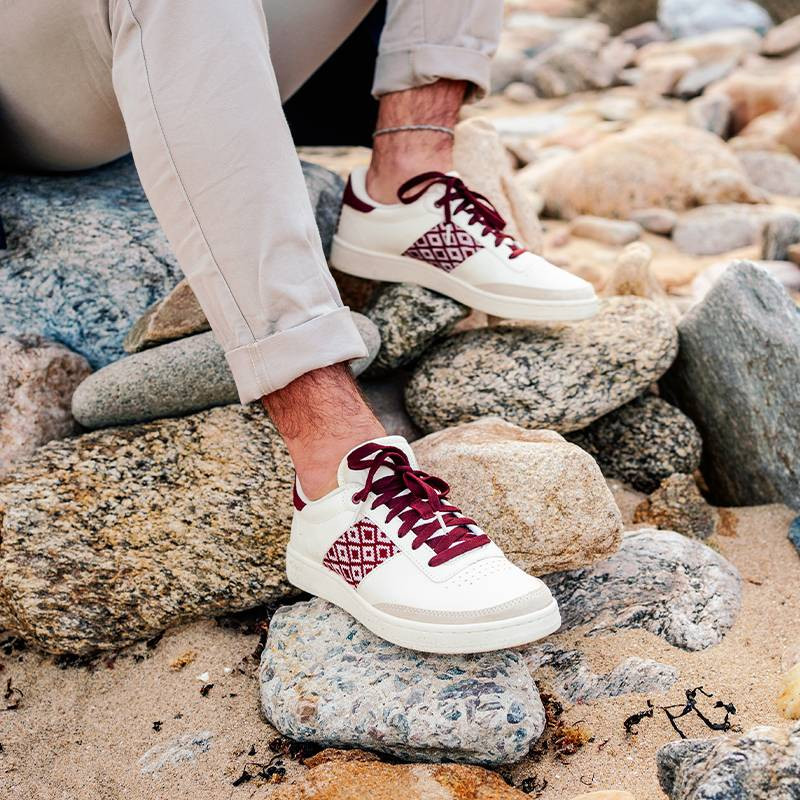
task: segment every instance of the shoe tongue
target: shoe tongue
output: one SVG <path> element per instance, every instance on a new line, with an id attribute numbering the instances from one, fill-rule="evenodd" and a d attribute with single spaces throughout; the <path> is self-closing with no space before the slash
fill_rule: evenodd
<path id="1" fill-rule="evenodd" d="M 337 478 L 340 486 L 346 483 L 363 483 L 366 474 L 365 470 L 351 470 L 348 465 L 348 457 L 352 452 L 365 444 L 374 443 L 398 448 L 405 453 L 412 468 L 418 468 L 417 461 L 409 443 L 404 437 L 397 435 L 389 435 L 364 442 L 351 450 L 342 460 L 338 469 Z M 392 469 L 388 467 L 381 467 L 375 475 L 376 479 L 392 474 Z"/>

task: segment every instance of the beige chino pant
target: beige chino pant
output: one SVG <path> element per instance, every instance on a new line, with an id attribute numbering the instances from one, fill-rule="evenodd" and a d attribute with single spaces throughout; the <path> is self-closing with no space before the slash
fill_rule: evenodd
<path id="1" fill-rule="evenodd" d="M 242 403 L 277 390 L 308 371 L 366 355 L 364 345 L 328 271 L 300 167 L 281 105 L 331 54 L 375 4 L 372 0 L 53 0 L 0 0 L 0 157 L 24 169 L 73 170 L 96 166 L 132 152 L 144 190 L 229 362 Z M 440 77 L 471 81 L 480 94 L 488 89 L 490 60 L 501 28 L 502 0 L 390 0 L 372 91 L 376 96 L 433 82 Z"/>

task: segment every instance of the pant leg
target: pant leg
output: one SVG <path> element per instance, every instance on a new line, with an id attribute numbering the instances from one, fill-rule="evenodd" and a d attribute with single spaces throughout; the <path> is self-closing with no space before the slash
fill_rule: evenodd
<path id="1" fill-rule="evenodd" d="M 373 89 L 375 97 L 428 84 L 440 78 L 469 81 L 473 88 L 470 94 L 480 98 L 490 90 L 490 60 L 497 47 L 502 26 L 503 0 L 388 0 L 387 16 L 381 39 Z"/>
<path id="2" fill-rule="evenodd" d="M 281 108 L 280 94 L 270 59 L 264 14 L 259 0 L 112 0 L 110 18 L 113 50 L 113 82 L 142 184 L 225 353 L 243 403 L 278 389 L 310 370 L 364 356 L 366 350 L 347 308 L 343 306 L 325 260 L 300 166 Z"/>

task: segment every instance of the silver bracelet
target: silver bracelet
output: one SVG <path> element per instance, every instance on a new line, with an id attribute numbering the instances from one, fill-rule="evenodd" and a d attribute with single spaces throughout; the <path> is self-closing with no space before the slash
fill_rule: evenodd
<path id="1" fill-rule="evenodd" d="M 390 127 L 376 130 L 373 134 L 373 138 L 382 135 L 399 132 L 412 131 L 428 131 L 444 133 L 454 137 L 454 129 L 449 127 L 426 124 L 421 124 L 417 125 L 406 125 L 394 127 Z"/>

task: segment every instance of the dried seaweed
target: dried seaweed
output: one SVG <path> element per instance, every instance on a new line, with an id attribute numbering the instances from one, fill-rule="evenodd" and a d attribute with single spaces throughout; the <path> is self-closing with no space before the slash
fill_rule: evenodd
<path id="1" fill-rule="evenodd" d="M 207 697 L 209 693 L 214 686 L 214 683 L 205 683 L 200 689 L 200 693 L 202 697 Z"/>
<path id="2" fill-rule="evenodd" d="M 634 729 L 645 718 L 653 718 L 655 710 L 660 710 L 665 714 L 671 726 L 683 740 L 688 737 L 677 723 L 678 720 L 693 714 L 702 721 L 709 730 L 725 732 L 733 729 L 731 719 L 737 712 L 735 705 L 718 699 L 713 705 L 713 709 L 724 709 L 725 713 L 724 718 L 720 721 L 715 721 L 709 718 L 698 706 L 698 695 L 709 699 L 714 697 L 713 693 L 705 691 L 703 686 L 684 690 L 686 701 L 682 703 L 656 707 L 651 700 L 647 701 L 648 709 L 629 716 L 623 723 L 627 735 L 634 735 L 638 732 Z M 678 713 L 673 713 L 675 709 L 679 709 Z"/>
<path id="3" fill-rule="evenodd" d="M 526 794 L 541 793 L 547 788 L 549 782 L 545 779 L 540 779 L 537 775 L 533 775 L 524 779 L 519 786 L 520 791 Z"/>
<path id="4" fill-rule="evenodd" d="M 275 755 L 268 763 L 264 764 L 256 762 L 247 762 L 244 767 L 241 774 L 231 783 L 235 788 L 257 778 L 267 781 L 269 783 L 281 783 L 285 780 L 286 774 L 286 770 L 280 757 Z"/>
<path id="5" fill-rule="evenodd" d="M 4 710 L 6 711 L 17 710 L 24 696 L 23 692 L 19 688 L 12 686 L 12 678 L 9 677 L 6 684 L 6 688 L 4 694 L 4 699 L 6 703 Z"/>
<path id="6" fill-rule="evenodd" d="M 625 729 L 626 735 L 634 735 L 638 733 L 638 731 L 634 729 L 646 718 L 652 718 L 654 714 L 654 707 L 652 701 L 648 699 L 647 701 L 648 709 L 644 711 L 634 713 L 625 719 L 623 724 Z"/>
<path id="7" fill-rule="evenodd" d="M 561 758 L 574 754 L 588 742 L 593 740 L 590 731 L 582 725 L 580 721 L 568 725 L 561 718 L 564 712 L 563 704 L 554 696 L 543 691 L 540 695 L 544 708 L 546 724 L 544 733 L 531 749 L 529 754 L 535 758 L 539 758 L 552 747 L 555 756 Z"/>

